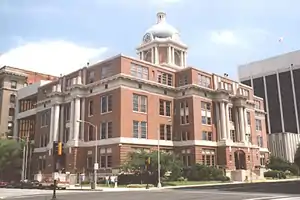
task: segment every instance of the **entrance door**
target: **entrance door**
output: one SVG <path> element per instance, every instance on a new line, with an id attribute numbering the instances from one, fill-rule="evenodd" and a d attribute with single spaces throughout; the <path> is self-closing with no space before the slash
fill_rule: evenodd
<path id="1" fill-rule="evenodd" d="M 234 154 L 235 160 L 235 164 L 236 170 L 241 169 L 246 169 L 246 159 L 245 152 L 241 150 L 237 150 Z"/>

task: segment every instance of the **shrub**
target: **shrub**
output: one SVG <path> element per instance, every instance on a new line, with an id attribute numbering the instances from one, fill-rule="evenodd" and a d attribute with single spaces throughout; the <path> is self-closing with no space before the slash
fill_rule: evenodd
<path id="1" fill-rule="evenodd" d="M 197 164 L 188 169 L 186 169 L 185 172 L 185 176 L 191 181 L 217 181 L 221 179 L 222 180 L 226 180 L 229 178 L 224 178 L 223 171 L 214 167 L 198 164 Z"/>
<path id="2" fill-rule="evenodd" d="M 268 171 L 264 173 L 264 177 L 266 177 L 276 179 L 276 178 L 281 179 L 286 179 L 286 174 L 284 172 L 275 170 L 272 170 Z"/>

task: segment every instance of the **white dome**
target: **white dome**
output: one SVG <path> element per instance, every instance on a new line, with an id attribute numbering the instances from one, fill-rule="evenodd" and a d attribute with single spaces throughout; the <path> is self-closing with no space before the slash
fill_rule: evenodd
<path id="1" fill-rule="evenodd" d="M 168 38 L 173 36 L 176 35 L 174 34 L 179 35 L 179 33 L 177 29 L 176 29 L 172 26 L 166 22 L 166 14 L 162 12 L 159 12 L 157 15 L 157 24 L 154 25 L 147 30 L 146 33 L 150 33 L 155 38 Z"/>

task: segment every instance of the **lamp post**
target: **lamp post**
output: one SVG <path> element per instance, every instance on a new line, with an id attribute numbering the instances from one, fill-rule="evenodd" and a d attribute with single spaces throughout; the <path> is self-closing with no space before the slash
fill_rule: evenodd
<path id="1" fill-rule="evenodd" d="M 95 129 L 96 136 L 95 138 L 96 142 L 95 147 L 95 156 L 94 160 L 95 158 L 94 169 L 94 189 L 96 189 L 97 183 L 97 172 L 99 167 L 98 164 L 98 135 L 97 126 L 90 122 L 81 120 L 77 120 L 77 122 L 81 123 L 85 123 L 91 126 Z"/>
<path id="2" fill-rule="evenodd" d="M 28 149 L 27 150 L 29 136 L 26 136 L 26 140 L 23 139 L 23 138 L 16 136 L 8 136 L 8 138 L 17 139 L 21 140 L 21 141 L 25 142 L 25 145 L 23 147 L 22 164 L 22 169 L 21 180 L 24 181 L 26 177 L 26 172 L 27 172 L 26 168 L 27 160 L 27 155 L 26 157 L 27 153 Z"/>

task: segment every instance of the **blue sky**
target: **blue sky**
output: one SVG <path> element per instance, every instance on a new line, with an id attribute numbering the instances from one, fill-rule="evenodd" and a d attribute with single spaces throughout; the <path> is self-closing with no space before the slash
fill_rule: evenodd
<path id="1" fill-rule="evenodd" d="M 56 75 L 68 73 L 78 68 L 88 62 L 94 62 L 121 53 L 135 57 L 135 48 L 139 45 L 146 30 L 156 22 L 156 11 L 165 11 L 167 15 L 167 21 L 179 30 L 183 41 L 189 46 L 188 59 L 188 64 L 203 70 L 221 74 L 228 73 L 230 77 L 237 79 L 237 65 L 299 49 L 300 45 L 300 13 L 298 9 L 300 5 L 300 1 L 292 0 L 209 0 L 95 0 L 0 0 L 0 54 L 0 65 L 11 65 Z M 282 37 L 282 42 L 277 41 Z"/>

